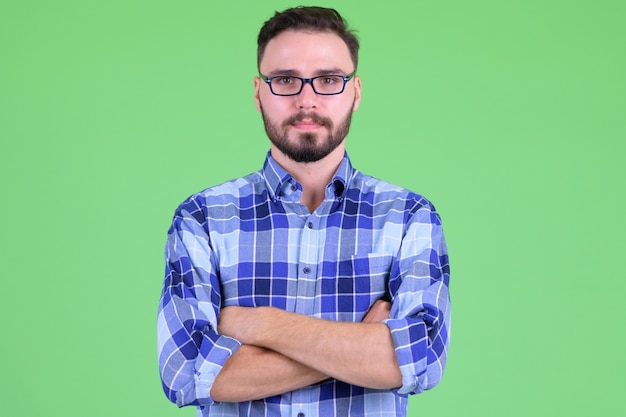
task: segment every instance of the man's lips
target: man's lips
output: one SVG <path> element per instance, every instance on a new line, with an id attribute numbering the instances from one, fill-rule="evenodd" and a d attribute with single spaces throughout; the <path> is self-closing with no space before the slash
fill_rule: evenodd
<path id="1" fill-rule="evenodd" d="M 310 120 L 302 120 L 300 121 L 296 121 L 292 123 L 292 127 L 293 126 L 298 129 L 303 130 L 315 130 L 320 128 L 324 125 L 321 123 Z"/>
<path id="2" fill-rule="evenodd" d="M 330 119 L 320 116 L 314 113 L 301 113 L 291 117 L 284 121 L 284 126 L 289 126 L 293 127 L 298 130 L 311 131 L 319 129 L 323 127 L 332 128 L 332 123 Z"/>

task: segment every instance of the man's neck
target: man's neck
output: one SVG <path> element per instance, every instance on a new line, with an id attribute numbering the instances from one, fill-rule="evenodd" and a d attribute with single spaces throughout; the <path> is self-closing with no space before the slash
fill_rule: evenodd
<path id="1" fill-rule="evenodd" d="M 291 174 L 298 183 L 303 187 L 303 191 L 301 201 L 308 208 L 311 213 L 321 204 L 325 197 L 325 192 L 327 187 L 337 170 L 343 159 L 345 150 L 343 143 L 321 160 L 315 162 L 305 163 L 296 162 L 289 158 L 277 149 L 272 146 L 271 151 L 272 156 L 281 167 Z"/>

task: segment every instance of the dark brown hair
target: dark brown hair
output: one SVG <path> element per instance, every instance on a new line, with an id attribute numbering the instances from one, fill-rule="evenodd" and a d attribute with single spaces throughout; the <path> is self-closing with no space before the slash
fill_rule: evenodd
<path id="1" fill-rule="evenodd" d="M 346 20 L 335 10 L 331 8 L 298 6 L 300 7 L 290 8 L 280 12 L 276 12 L 273 17 L 266 21 L 262 27 L 258 35 L 257 64 L 259 66 L 269 41 L 284 31 L 289 30 L 302 30 L 317 31 L 321 32 L 328 31 L 336 34 L 344 41 L 347 46 L 356 71 L 358 60 L 359 42 L 353 30 L 348 29 Z"/>

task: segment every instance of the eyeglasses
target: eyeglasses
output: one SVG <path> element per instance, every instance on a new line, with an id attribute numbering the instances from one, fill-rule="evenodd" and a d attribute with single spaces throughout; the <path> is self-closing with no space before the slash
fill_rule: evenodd
<path id="1" fill-rule="evenodd" d="M 281 75 L 270 77 L 259 74 L 260 78 L 268 84 L 272 94 L 279 96 L 292 96 L 300 94 L 305 84 L 311 84 L 313 91 L 319 95 L 335 95 L 340 94 L 344 91 L 346 83 L 352 79 L 356 75 L 356 70 L 350 74 L 345 76 L 339 75 L 323 75 L 310 78 L 304 78 L 286 75 Z"/>

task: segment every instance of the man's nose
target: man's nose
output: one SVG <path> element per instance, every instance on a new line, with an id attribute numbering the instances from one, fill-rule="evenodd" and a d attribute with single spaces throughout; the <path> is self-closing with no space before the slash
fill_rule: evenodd
<path id="1" fill-rule="evenodd" d="M 298 108 L 316 108 L 317 104 L 318 96 L 313 89 L 312 83 L 310 80 L 305 82 L 301 91 L 297 96 L 297 102 Z"/>

